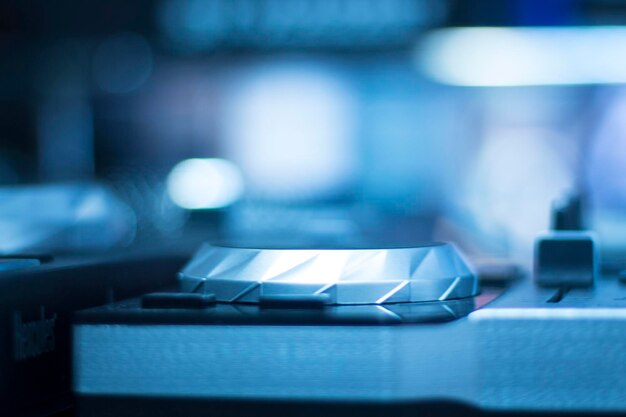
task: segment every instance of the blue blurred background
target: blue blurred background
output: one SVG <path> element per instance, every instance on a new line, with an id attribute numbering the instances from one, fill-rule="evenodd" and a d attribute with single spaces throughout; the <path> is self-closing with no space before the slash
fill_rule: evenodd
<path id="1" fill-rule="evenodd" d="M 569 192 L 584 194 L 589 225 L 600 234 L 606 252 L 626 247 L 626 44 L 626 3 L 613 0 L 173 0 L 13 1 L 0 2 L 0 252 L 37 250 L 59 252 L 98 251 L 152 243 L 242 237 L 270 241 L 302 240 L 316 244 L 375 241 L 413 242 L 433 239 L 454 241 L 472 256 L 527 261 L 535 234 L 549 227 L 551 205 Z"/>

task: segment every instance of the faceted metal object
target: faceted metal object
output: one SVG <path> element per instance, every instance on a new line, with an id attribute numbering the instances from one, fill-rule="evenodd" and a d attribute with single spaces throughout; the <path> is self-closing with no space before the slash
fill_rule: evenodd
<path id="1" fill-rule="evenodd" d="M 376 304 L 412 302 L 439 301 L 475 296 L 478 292 L 478 283 L 475 275 L 452 245 L 439 243 L 415 247 L 368 249 L 299 249 L 232 247 L 204 245 L 179 274 L 182 291 L 214 294 L 217 302 L 258 303 L 266 297 L 300 296 L 309 300 L 311 296 L 320 295 L 331 305 Z"/>

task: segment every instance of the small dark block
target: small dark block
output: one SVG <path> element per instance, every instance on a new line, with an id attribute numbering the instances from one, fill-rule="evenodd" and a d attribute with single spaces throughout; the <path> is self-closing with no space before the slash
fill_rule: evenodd
<path id="1" fill-rule="evenodd" d="M 594 285 L 599 268 L 598 252 L 594 237 L 590 233 L 582 232 L 564 232 L 560 231 L 541 236 L 536 240 L 535 255 L 535 278 L 537 285 L 544 287 L 590 287 Z"/>
<path id="2" fill-rule="evenodd" d="M 54 256 L 50 254 L 36 253 L 15 253 L 11 254 L 6 254 L 0 255 L 0 259 L 14 259 L 12 258 L 29 259 L 37 260 L 41 263 L 49 263 L 54 260 Z"/>

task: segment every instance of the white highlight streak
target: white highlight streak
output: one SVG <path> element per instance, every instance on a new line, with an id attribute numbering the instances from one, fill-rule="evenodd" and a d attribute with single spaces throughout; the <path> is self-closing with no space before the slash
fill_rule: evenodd
<path id="1" fill-rule="evenodd" d="M 469 315 L 469 319 L 473 321 L 492 320 L 626 320 L 626 309 L 594 308 L 487 308 L 482 310 L 477 310 Z"/>
<path id="2" fill-rule="evenodd" d="M 447 84 L 465 86 L 513 86 L 599 84 L 626 83 L 626 60 L 620 58 L 626 55 L 626 28 L 615 26 L 594 27 L 518 28 L 491 27 L 446 29 L 433 32 L 419 49 L 417 58 L 424 71 L 435 80 Z"/>

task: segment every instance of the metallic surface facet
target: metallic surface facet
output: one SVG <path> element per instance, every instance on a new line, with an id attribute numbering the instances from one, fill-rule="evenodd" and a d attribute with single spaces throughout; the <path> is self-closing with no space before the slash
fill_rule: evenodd
<path id="1" fill-rule="evenodd" d="M 436 244 L 416 247 L 373 249 L 269 249 L 214 246 L 205 244 L 180 273 L 182 291 L 212 293 L 221 302 L 258 303 L 263 296 L 328 294 L 329 304 L 376 304 L 429 301 L 441 301 L 472 296 L 478 294 L 477 278 L 452 245 L 446 244 Z"/>

